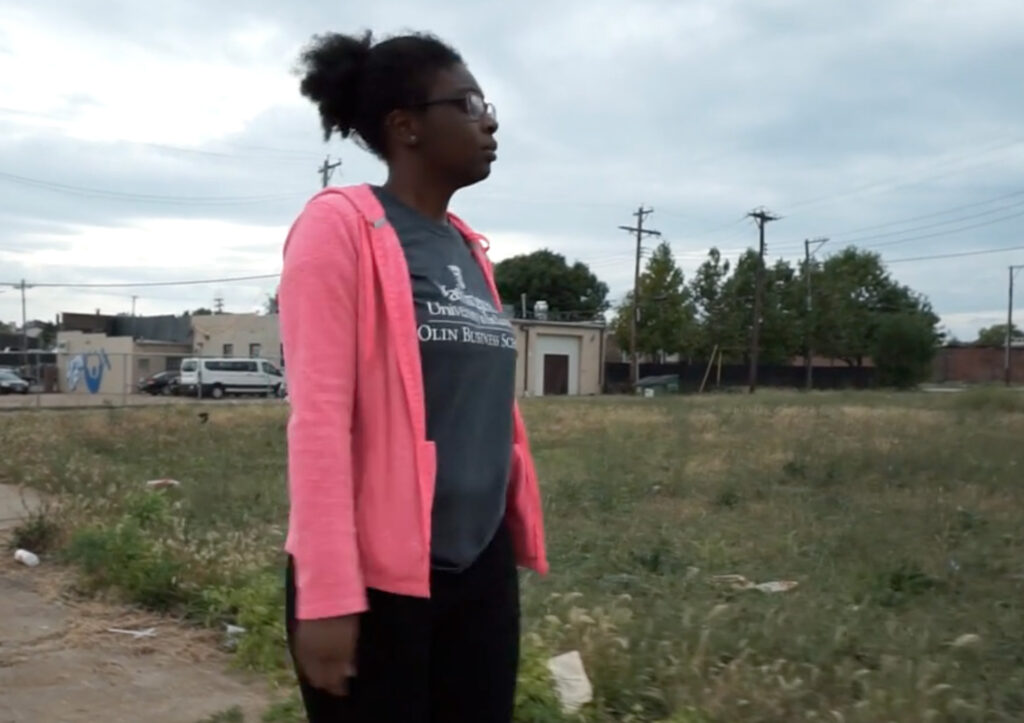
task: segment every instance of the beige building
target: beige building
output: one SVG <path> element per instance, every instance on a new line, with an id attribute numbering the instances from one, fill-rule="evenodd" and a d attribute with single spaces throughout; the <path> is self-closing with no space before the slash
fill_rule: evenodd
<path id="1" fill-rule="evenodd" d="M 517 319 L 512 322 L 516 331 L 518 356 L 516 372 L 516 389 L 519 396 L 596 395 L 603 393 L 605 350 L 607 328 L 601 323 L 563 323 L 547 321 Z"/>
<path id="2" fill-rule="evenodd" d="M 122 396 L 133 393 L 139 380 L 152 374 L 169 369 L 178 369 L 182 358 L 192 351 L 189 345 L 158 341 L 136 340 L 129 336 L 109 336 L 103 333 L 91 333 L 79 331 L 59 331 L 57 336 L 58 354 L 58 382 L 60 392 L 84 395 Z"/>
<path id="3" fill-rule="evenodd" d="M 77 394 L 122 395 L 133 393 L 139 379 L 160 371 L 179 368 L 181 359 L 190 355 L 212 357 L 265 358 L 280 367 L 284 367 L 277 315 L 222 314 L 186 317 L 185 325 L 191 325 L 191 343 L 174 343 L 134 339 L 129 335 L 111 335 L 97 331 L 62 331 L 58 332 L 60 391 Z M 518 396 L 597 395 L 603 391 L 607 328 L 601 323 L 572 323 L 515 319 L 513 323 L 517 342 L 516 389 Z M 78 323 L 82 329 L 99 329 L 90 316 L 82 315 L 89 324 Z M 175 333 L 184 336 L 189 334 L 186 326 Z"/>
<path id="4" fill-rule="evenodd" d="M 283 366 L 282 359 L 283 353 L 280 337 L 277 315 L 241 314 L 198 315 L 191 317 L 194 354 L 198 356 L 215 357 L 264 358 L 278 366 Z"/>

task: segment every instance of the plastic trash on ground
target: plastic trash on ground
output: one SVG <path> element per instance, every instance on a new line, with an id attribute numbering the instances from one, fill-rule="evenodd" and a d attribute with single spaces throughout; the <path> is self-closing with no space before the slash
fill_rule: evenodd
<path id="1" fill-rule="evenodd" d="M 582 659 L 578 651 L 574 651 L 549 659 L 547 665 L 555 683 L 556 693 L 562 706 L 563 712 L 570 715 L 577 713 L 583 706 L 593 700 L 593 690 L 584 668 Z"/>
<path id="2" fill-rule="evenodd" d="M 149 489 L 162 489 L 180 487 L 180 482 L 176 480 L 167 478 L 162 479 L 158 479 L 150 480 L 145 483 Z"/>
<path id="3" fill-rule="evenodd" d="M 108 628 L 106 632 L 131 636 L 135 639 L 149 638 L 156 637 L 156 628 L 149 628 L 141 630 L 131 630 L 116 628 Z"/>
<path id="4" fill-rule="evenodd" d="M 23 549 L 17 549 L 14 555 L 14 559 L 18 562 L 28 567 L 37 567 L 40 563 L 40 558 L 35 554 L 30 551 Z"/>
<path id="5" fill-rule="evenodd" d="M 736 574 L 724 575 L 716 576 L 711 579 L 713 583 L 727 586 L 735 590 L 756 590 L 767 593 L 777 593 L 786 592 L 795 588 L 800 584 L 797 581 L 789 580 L 770 581 L 761 583 L 755 583 L 749 580 L 744 576 Z"/>

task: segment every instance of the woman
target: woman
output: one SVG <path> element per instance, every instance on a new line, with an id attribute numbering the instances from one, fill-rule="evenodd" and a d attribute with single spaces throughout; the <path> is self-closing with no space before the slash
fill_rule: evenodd
<path id="1" fill-rule="evenodd" d="M 370 33 L 360 38 L 332 34 L 317 37 L 303 55 L 302 93 L 317 104 L 326 136 L 353 136 L 388 165 L 388 178 L 383 187 L 358 186 L 327 190 L 311 199 L 288 235 L 280 291 L 280 315 L 291 402 L 288 436 L 290 500 L 288 607 L 289 640 L 309 721 L 396 723 L 508 723 L 512 717 L 519 639 L 518 564 L 546 572 L 539 492 L 523 423 L 514 402 L 515 335 L 501 308 L 483 238 L 446 210 L 455 191 L 488 178 L 497 151 L 495 112 L 457 52 L 430 35 L 405 35 L 374 44 Z"/>

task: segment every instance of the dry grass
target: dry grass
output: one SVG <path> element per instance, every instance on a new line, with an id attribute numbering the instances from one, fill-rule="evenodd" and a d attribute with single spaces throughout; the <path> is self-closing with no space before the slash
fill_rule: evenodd
<path id="1" fill-rule="evenodd" d="M 1018 721 L 1024 719 L 1024 544 L 1020 455 L 1024 423 L 1017 397 L 998 398 L 988 391 L 981 395 L 762 395 L 645 400 L 629 399 L 530 401 L 526 406 L 543 482 L 554 575 L 523 580 L 529 651 L 582 650 L 599 699 L 583 718 L 589 721 L 757 722 L 782 721 Z M 178 408 L 26 415 L 0 417 L 0 438 L 17 454 L 0 460 L 0 481 L 26 482 L 63 496 L 65 518 L 75 525 L 123 519 L 146 479 L 167 476 L 182 480 L 182 490 L 167 495 L 158 550 L 178 561 L 195 595 L 206 588 L 229 589 L 248 574 L 278 565 L 284 518 L 284 412 L 276 407 L 213 409 L 205 426 L 188 406 Z M 735 591 L 710 582 L 721 574 L 741 574 L 754 581 L 796 579 L 797 589 L 779 595 Z M 557 712 L 533 713 L 522 721 L 558 721 Z"/>

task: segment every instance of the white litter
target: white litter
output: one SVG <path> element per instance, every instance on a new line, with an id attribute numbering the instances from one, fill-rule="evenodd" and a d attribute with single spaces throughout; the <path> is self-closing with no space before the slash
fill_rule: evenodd
<path id="1" fill-rule="evenodd" d="M 952 647 L 957 648 L 965 648 L 978 646 L 983 641 L 979 635 L 969 633 L 960 636 L 951 643 Z"/>
<path id="2" fill-rule="evenodd" d="M 30 551 L 23 549 L 18 549 L 14 554 L 14 559 L 18 562 L 23 564 L 28 567 L 37 567 L 40 563 L 40 558 L 35 554 Z"/>
<path id="3" fill-rule="evenodd" d="M 176 487 L 180 487 L 180 482 L 176 480 L 167 478 L 157 479 L 148 481 L 145 483 L 148 488 L 153 489 L 162 489 Z"/>
<path id="4" fill-rule="evenodd" d="M 740 575 L 732 574 L 730 575 L 722 575 L 714 577 L 710 580 L 715 584 L 726 585 L 735 590 L 756 590 L 767 593 L 777 593 L 786 592 L 795 588 L 800 584 L 796 581 L 789 580 L 771 581 L 760 583 L 755 583 Z"/>
<path id="5" fill-rule="evenodd" d="M 106 632 L 131 636 L 135 639 L 151 638 L 156 636 L 156 628 L 149 628 L 141 630 L 130 630 L 115 628 L 108 628 Z"/>
<path id="6" fill-rule="evenodd" d="M 556 691 L 564 713 L 570 715 L 577 713 L 582 707 L 593 700 L 593 689 L 585 671 L 582 659 L 578 651 L 574 651 L 549 659 L 547 666 L 554 680 Z"/>
<path id="7" fill-rule="evenodd" d="M 225 625 L 226 632 L 228 636 L 236 636 L 244 634 L 247 630 L 243 627 L 239 626 L 230 624 Z"/>

